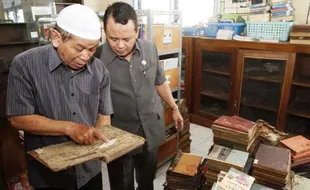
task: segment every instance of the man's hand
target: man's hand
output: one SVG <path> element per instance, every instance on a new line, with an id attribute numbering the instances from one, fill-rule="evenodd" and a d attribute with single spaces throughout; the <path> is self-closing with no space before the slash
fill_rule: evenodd
<path id="1" fill-rule="evenodd" d="M 84 144 L 86 145 L 93 144 L 95 139 L 96 138 L 103 141 L 108 142 L 108 140 L 101 131 L 93 127 L 85 125 L 74 123 L 66 128 L 66 135 L 68 136 L 76 142 L 80 144 Z"/>
<path id="2" fill-rule="evenodd" d="M 172 113 L 173 111 L 173 113 L 172 117 L 174 121 L 176 130 L 178 131 L 182 131 L 184 126 L 183 119 L 178 109 L 173 109 Z"/>

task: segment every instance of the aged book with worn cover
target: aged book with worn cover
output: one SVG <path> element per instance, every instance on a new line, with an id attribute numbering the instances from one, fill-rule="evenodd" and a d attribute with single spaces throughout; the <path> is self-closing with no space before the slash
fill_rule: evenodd
<path id="1" fill-rule="evenodd" d="M 235 130 L 246 133 L 251 134 L 254 133 L 257 128 L 256 127 L 256 123 L 245 119 L 237 116 L 231 116 L 233 117 L 227 116 L 222 116 L 215 120 L 213 124 L 219 126 L 221 126 Z M 252 135 L 248 135 L 250 136 Z"/>
<path id="2" fill-rule="evenodd" d="M 261 144 L 260 143 L 253 165 L 253 169 L 257 168 L 259 169 L 268 171 L 285 176 L 287 175 L 290 169 L 291 165 L 291 157 L 290 150 L 289 150 L 285 148 L 277 147 Z"/>
<path id="3" fill-rule="evenodd" d="M 230 167 L 233 167 L 238 169 L 242 171 L 244 168 L 248 159 L 249 155 L 249 153 L 229 148 L 217 145 L 214 145 L 213 149 L 212 150 L 207 157 L 207 165 L 208 167 L 212 166 L 216 167 L 221 170 L 228 171 Z M 216 168 L 213 169 L 217 170 Z"/>
<path id="4" fill-rule="evenodd" d="M 105 136 L 113 143 L 105 143 L 100 140 L 96 140 L 94 144 L 90 145 L 81 145 L 76 143 L 72 141 L 54 145 L 48 146 L 41 148 L 28 152 L 31 155 L 36 159 L 49 168 L 54 171 L 59 171 L 75 165 L 83 163 L 90 160 L 101 159 L 105 162 L 108 163 L 121 156 L 141 146 L 146 142 L 144 138 L 127 132 L 122 130 L 115 127 L 106 125 L 107 126 L 100 127 L 100 129 Z"/>
<path id="5" fill-rule="evenodd" d="M 310 151 L 310 140 L 300 135 L 294 137 L 286 139 L 280 141 L 282 145 L 283 145 L 291 150 L 294 155 L 297 155 L 305 153 Z"/>
<path id="6" fill-rule="evenodd" d="M 192 176 L 196 175 L 197 172 L 202 159 L 202 157 L 200 156 L 195 155 L 191 154 L 183 153 L 182 156 L 176 166 L 173 170 L 173 172 L 185 175 Z"/>

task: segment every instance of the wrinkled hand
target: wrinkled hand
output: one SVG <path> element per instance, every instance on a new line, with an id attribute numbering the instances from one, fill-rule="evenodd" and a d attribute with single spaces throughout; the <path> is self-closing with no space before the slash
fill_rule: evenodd
<path id="1" fill-rule="evenodd" d="M 74 123 L 73 124 L 67 127 L 66 130 L 66 135 L 67 135 L 76 142 L 80 144 L 84 144 L 86 145 L 93 144 L 96 138 L 103 141 L 108 142 L 108 140 L 101 131 L 93 127 L 85 125 Z"/>
<path id="2" fill-rule="evenodd" d="M 184 126 L 183 119 L 178 109 L 174 110 L 173 109 L 173 113 L 172 117 L 174 121 L 176 130 L 178 131 L 182 131 Z"/>

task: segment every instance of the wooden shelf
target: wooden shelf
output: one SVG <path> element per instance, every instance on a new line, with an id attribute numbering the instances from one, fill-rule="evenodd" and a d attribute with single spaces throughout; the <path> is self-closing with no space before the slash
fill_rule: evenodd
<path id="1" fill-rule="evenodd" d="M 270 111 L 276 112 L 277 110 L 278 109 L 268 106 L 266 106 L 258 104 L 254 104 L 241 102 L 241 105 L 254 108 L 261 109 L 265 110 Z"/>
<path id="2" fill-rule="evenodd" d="M 204 72 L 212 73 L 221 75 L 230 76 L 230 73 L 224 70 L 219 70 L 221 69 L 218 70 L 214 69 L 214 70 L 207 68 L 209 69 L 203 69 Z"/>
<path id="3" fill-rule="evenodd" d="M 310 87 L 310 78 L 295 78 L 292 83 L 293 85 L 305 87 Z"/>
<path id="4" fill-rule="evenodd" d="M 289 110 L 288 108 L 288 113 L 292 115 L 293 115 L 305 118 L 310 119 L 310 115 L 309 111 L 308 113 L 305 111 L 300 110 L 292 108 L 290 108 Z"/>
<path id="5" fill-rule="evenodd" d="M 217 118 L 223 115 L 229 115 L 229 113 L 228 109 L 224 110 L 225 109 L 222 109 L 218 111 L 213 111 L 213 112 L 209 109 L 205 107 L 201 108 L 199 111 L 200 113 L 208 115 L 212 117 Z"/>
<path id="6" fill-rule="evenodd" d="M 253 80 L 266 82 L 281 83 L 282 83 L 280 75 L 279 77 L 268 78 L 261 76 L 246 76 L 246 75 L 243 77 L 244 79 Z"/>
<path id="7" fill-rule="evenodd" d="M 206 96 L 217 99 L 225 101 L 228 101 L 229 99 L 229 94 L 223 94 L 222 92 L 222 95 L 219 95 L 219 93 L 213 93 L 215 92 L 204 90 L 206 91 L 201 91 L 201 95 Z"/>

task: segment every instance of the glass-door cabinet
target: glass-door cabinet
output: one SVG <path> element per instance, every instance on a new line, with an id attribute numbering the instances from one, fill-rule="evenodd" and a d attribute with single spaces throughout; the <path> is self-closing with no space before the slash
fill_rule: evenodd
<path id="1" fill-rule="evenodd" d="M 199 115 L 208 119 L 213 120 L 217 118 L 222 115 L 232 115 L 231 103 L 232 98 L 231 94 L 232 84 L 232 67 L 233 60 L 235 57 L 236 53 L 234 53 L 234 49 L 228 48 L 218 47 L 211 47 L 210 45 L 200 44 L 196 44 L 196 54 L 195 58 L 196 64 L 194 69 L 195 71 L 195 101 L 194 110 L 195 114 Z"/>
<path id="2" fill-rule="evenodd" d="M 254 121 L 258 119 L 262 119 L 274 126 L 280 129 L 283 129 L 283 124 L 285 119 L 285 113 L 280 112 L 279 110 L 286 110 L 288 105 L 288 99 L 283 96 L 285 94 L 290 90 L 290 83 L 292 79 L 293 61 L 294 56 L 289 53 L 269 52 L 254 50 L 238 50 L 238 68 L 236 74 L 236 91 L 233 105 L 235 113 L 244 118 Z"/>
<path id="3" fill-rule="evenodd" d="M 310 139 L 310 54 L 297 54 L 296 59 L 294 70 L 294 74 L 291 86 L 289 102 L 285 126 L 286 131 L 293 134 L 301 134 L 306 136 Z"/>

